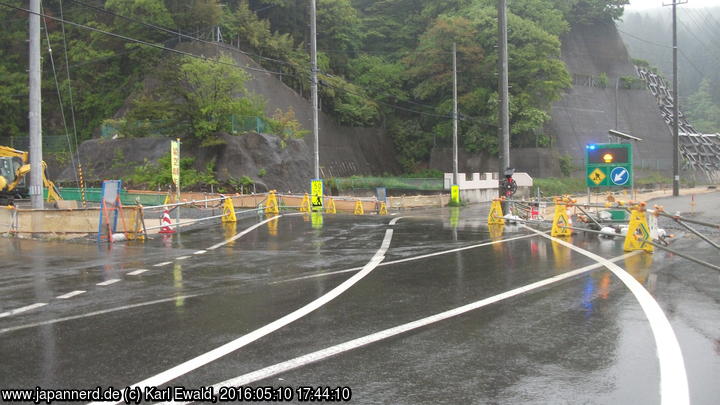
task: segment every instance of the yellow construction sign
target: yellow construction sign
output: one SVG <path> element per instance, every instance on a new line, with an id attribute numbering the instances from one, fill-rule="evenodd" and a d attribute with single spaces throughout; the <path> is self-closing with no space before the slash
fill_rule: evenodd
<path id="1" fill-rule="evenodd" d="M 459 187 L 458 185 L 452 185 L 451 188 L 451 203 L 455 205 L 456 205 L 460 204 L 460 200 Z"/>
<path id="2" fill-rule="evenodd" d="M 270 191 L 267 197 L 265 205 L 265 211 L 264 209 L 265 214 L 279 214 L 279 207 L 276 195 L 276 190 L 271 190 L 273 191 Z"/>
<path id="3" fill-rule="evenodd" d="M 553 220 L 551 231 L 551 236 L 555 237 L 560 236 L 569 236 L 572 234 L 572 230 L 566 227 L 571 226 L 569 217 L 567 213 L 567 206 L 564 204 L 560 204 L 561 200 L 556 200 L 555 210 Z"/>
<path id="4" fill-rule="evenodd" d="M 497 199 L 492 201 L 489 214 L 488 215 L 488 225 L 504 225 L 503 213 L 502 209 L 501 200 Z"/>
<path id="5" fill-rule="evenodd" d="M 232 198 L 225 198 L 223 205 L 223 215 L 220 221 L 224 223 L 227 222 L 237 222 L 235 210 L 233 203 Z"/>
<path id="6" fill-rule="evenodd" d="M 624 244 L 624 251 L 629 251 L 644 250 L 651 253 L 655 250 L 652 244 L 645 242 L 651 239 L 651 235 L 644 207 L 637 207 L 631 210 L 631 216 Z"/>
<path id="7" fill-rule="evenodd" d="M 597 185 L 599 185 L 603 182 L 606 177 L 604 171 L 599 168 L 595 168 L 595 170 L 591 172 L 588 176 L 591 181 Z"/>
<path id="8" fill-rule="evenodd" d="M 306 193 L 305 193 L 300 206 L 300 212 L 310 212 L 310 199 L 308 194 Z"/>
<path id="9" fill-rule="evenodd" d="M 364 215 L 364 210 L 363 206 L 362 201 L 358 200 L 355 205 L 354 211 L 354 215 Z"/>
<path id="10" fill-rule="evenodd" d="M 180 176 L 180 142 L 179 138 L 176 140 L 171 140 L 171 170 L 173 182 L 179 188 Z"/>
<path id="11" fill-rule="evenodd" d="M 323 179 L 312 179 L 311 182 L 311 192 L 312 196 L 311 203 L 312 211 L 321 211 L 323 207 Z"/>

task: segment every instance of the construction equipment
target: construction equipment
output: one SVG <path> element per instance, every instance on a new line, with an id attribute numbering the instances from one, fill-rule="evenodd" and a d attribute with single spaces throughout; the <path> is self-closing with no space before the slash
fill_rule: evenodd
<path id="1" fill-rule="evenodd" d="M 14 199 L 28 198 L 29 192 L 25 179 L 31 169 L 28 152 L 20 151 L 10 147 L 4 146 L 0 146 L 0 206 L 5 205 L 13 205 Z M 44 186 L 48 191 L 47 202 L 54 202 L 62 200 L 59 191 L 53 182 L 48 179 L 46 175 L 47 164 L 43 160 L 42 165 L 42 178 Z"/>

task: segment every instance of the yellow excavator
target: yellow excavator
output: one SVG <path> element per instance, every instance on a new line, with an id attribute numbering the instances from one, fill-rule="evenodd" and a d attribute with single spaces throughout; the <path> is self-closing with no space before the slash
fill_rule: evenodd
<path id="1" fill-rule="evenodd" d="M 21 151 L 5 146 L 0 146 L 0 205 L 13 205 L 13 200 L 28 197 L 28 189 L 25 178 L 31 169 L 29 162 L 29 152 Z M 62 200 L 59 191 L 53 182 L 48 179 L 46 175 L 47 164 L 43 160 L 42 165 L 42 178 L 44 186 L 48 191 L 47 202 L 54 202 Z"/>

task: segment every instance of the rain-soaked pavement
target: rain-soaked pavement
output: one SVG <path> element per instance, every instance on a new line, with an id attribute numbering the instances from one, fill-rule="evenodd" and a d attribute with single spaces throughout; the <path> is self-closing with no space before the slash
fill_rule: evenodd
<path id="1" fill-rule="evenodd" d="M 215 384 L 284 387 L 350 387 L 353 404 L 566 403 L 661 403 L 660 359 L 667 355 L 658 349 L 649 319 L 635 296 L 618 277 L 591 258 L 519 226 L 491 227 L 484 225 L 487 207 L 471 207 L 460 210 L 442 209 L 400 214 L 405 217 L 390 225 L 394 217 L 325 215 L 321 223 L 301 216 L 286 216 L 262 225 L 234 241 L 229 238 L 262 220 L 248 217 L 233 225 L 209 224 L 165 239 L 159 236 L 144 243 L 117 243 L 112 248 L 94 243 L 0 239 L 0 388 L 67 388 L 124 387 L 134 384 L 197 388 Z M 621 242 L 580 234 L 565 240 L 618 264 L 653 295 L 670 322 L 682 352 L 692 404 L 717 404 L 720 390 L 720 273 L 665 253 L 624 255 Z M 718 264 L 717 251 L 686 235 L 673 245 Z M 520 290 L 516 289 L 582 268 L 580 274 Z M 429 317 L 486 299 L 491 299 L 448 317 Z M 667 389 L 682 389 L 683 381 L 663 381 Z M 718 207 L 718 192 L 706 203 Z M 300 391 L 290 391 L 298 403 Z M 405 325 L 422 319 L 422 325 Z"/>

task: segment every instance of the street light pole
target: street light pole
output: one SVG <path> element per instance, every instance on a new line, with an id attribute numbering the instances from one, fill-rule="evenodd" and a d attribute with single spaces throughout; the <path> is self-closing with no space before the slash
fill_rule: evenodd
<path id="1" fill-rule="evenodd" d="M 457 65 L 456 44 L 453 42 L 453 185 L 458 185 L 458 111 L 457 88 Z"/>
<path id="2" fill-rule="evenodd" d="M 43 209 L 42 158 L 41 110 L 41 81 L 40 58 L 40 0 L 30 0 L 29 27 L 29 116 L 30 166 L 31 166 L 29 191 L 32 209 Z"/>
<path id="3" fill-rule="evenodd" d="M 498 181 L 501 182 L 506 168 L 510 166 L 510 153 L 509 116 L 508 67 L 507 19 L 506 11 L 507 9 L 507 0 L 498 0 L 498 27 L 499 33 L 498 37 L 499 59 L 499 93 L 500 97 L 499 120 L 499 141 L 501 155 L 500 158 L 500 169 L 498 173 Z M 503 196 L 503 191 L 499 186 L 499 194 Z"/>
<path id="4" fill-rule="evenodd" d="M 317 35 L 316 26 L 316 0 L 311 0 L 311 56 L 311 87 L 312 97 L 313 119 L 314 153 L 314 179 L 320 179 L 319 162 L 319 135 L 318 112 L 318 89 L 317 66 L 317 43 L 316 39 Z"/>

